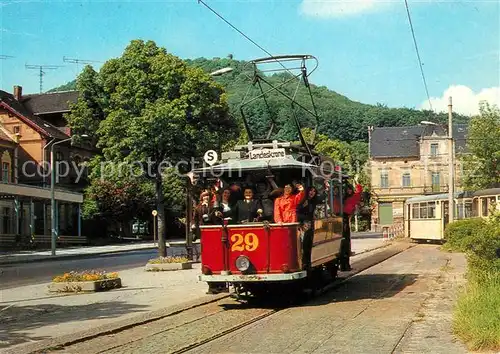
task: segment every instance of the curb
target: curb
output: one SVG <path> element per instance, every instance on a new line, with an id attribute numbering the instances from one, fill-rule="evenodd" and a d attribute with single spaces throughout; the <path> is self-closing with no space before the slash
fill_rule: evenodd
<path id="1" fill-rule="evenodd" d="M 37 256 L 31 256 L 31 258 L 21 259 L 4 260 L 0 260 L 0 265 L 11 265 L 25 263 L 46 262 L 71 259 L 81 258 L 79 259 L 91 258 L 99 256 L 100 257 L 113 256 L 120 253 L 124 253 L 140 251 L 151 249 L 156 249 L 158 246 L 146 246 L 134 249 L 122 250 L 114 250 L 98 252 L 94 253 L 74 254 L 66 255 L 46 256 L 42 256 L 39 258 L 32 258 Z M 29 255 L 25 257 L 30 257 Z"/>
<path id="2" fill-rule="evenodd" d="M 104 257 L 114 256 L 115 254 L 147 250 L 150 249 L 156 249 L 159 247 L 156 245 L 149 246 L 143 246 L 139 248 L 123 250 L 114 250 L 98 252 L 94 253 L 72 254 L 67 255 L 45 256 L 28 256 L 30 255 L 23 256 L 19 256 L 19 258 L 25 257 L 29 257 L 31 258 L 17 259 L 10 259 L 4 260 L 0 259 L 0 266 L 4 266 L 23 263 L 29 263 L 42 262 L 62 260 L 71 259 L 75 259 L 79 258 L 81 259 L 97 257 L 97 256 Z M 183 242 L 175 241 L 170 242 L 166 241 L 166 248 L 184 247 Z M 200 243 L 194 243 L 195 246 Z M 11 256 L 5 256 L 9 257 L 15 258 Z M 39 258 L 32 258 L 34 257 L 41 257 Z"/>
<path id="3" fill-rule="evenodd" d="M 221 300 L 230 296 L 229 294 L 220 294 L 216 295 L 204 296 L 188 302 L 153 311 L 127 319 L 119 321 L 87 330 L 49 339 L 34 343 L 17 346 L 7 349 L 1 353 L 10 354 L 45 353 L 61 349 L 65 346 L 71 345 L 93 339 L 104 335 L 108 335 L 126 330 L 138 326 L 142 325 L 175 315 L 188 310 Z"/>
<path id="4" fill-rule="evenodd" d="M 394 244 L 392 243 L 385 243 L 381 245 L 373 248 L 367 249 L 364 250 L 358 253 L 354 253 L 351 257 L 351 258 L 357 256 L 370 252 L 374 251 L 378 249 L 389 247 Z"/>
<path id="5" fill-rule="evenodd" d="M 227 298 L 231 296 L 230 294 L 216 294 L 218 295 L 203 296 L 192 301 L 158 310 L 153 311 L 127 319 L 108 324 L 89 330 L 68 334 L 63 336 L 45 340 L 38 342 L 14 347 L 6 350 L 5 354 L 44 353 L 54 350 L 62 349 L 64 347 L 118 332 L 129 329 L 136 326 L 142 325 L 168 317 L 182 312 Z M 381 248 L 388 248 L 372 255 L 376 260 L 374 264 L 380 263 L 417 245 L 407 243 L 396 243 L 398 244 L 386 245 L 362 252 L 365 253 Z M 370 263 L 370 258 L 364 258 L 352 263 L 354 270 L 347 272 L 342 272 L 343 277 L 339 279 L 341 284 L 348 282 L 348 278 L 361 272 L 368 268 Z M 339 282 L 334 282 L 331 286 L 339 286 Z M 324 289 L 328 291 L 331 289 Z"/>

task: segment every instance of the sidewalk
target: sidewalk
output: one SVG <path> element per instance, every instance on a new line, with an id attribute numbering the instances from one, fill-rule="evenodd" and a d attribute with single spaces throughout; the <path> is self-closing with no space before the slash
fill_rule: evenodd
<path id="1" fill-rule="evenodd" d="M 141 243 L 120 244 L 101 246 L 73 247 L 56 249 L 56 256 L 51 256 L 51 250 L 36 251 L 0 252 L 0 265 L 35 262 L 42 261 L 50 261 L 75 258 L 86 258 L 101 255 L 112 254 L 152 249 L 158 248 L 157 243 L 149 242 L 139 242 Z M 364 241 L 375 247 L 382 242 L 381 233 L 360 232 L 352 234 L 353 239 L 357 238 L 362 239 L 367 239 Z M 167 248 L 185 248 L 185 238 L 179 238 L 177 239 L 171 239 L 167 240 Z M 352 242 L 353 252 L 358 253 L 355 247 L 357 243 Z M 199 246 L 199 239 L 194 244 Z"/>
<path id="2" fill-rule="evenodd" d="M 7 289 L 0 292 L 0 315 L 2 322 L 0 329 L 0 350 L 29 343 L 90 329 L 117 321 L 126 320 L 145 313 L 181 304 L 205 297 L 207 287 L 206 283 L 198 281 L 197 277 L 200 272 L 200 264 L 193 264 L 193 269 L 169 272 L 147 272 L 141 267 L 118 272 L 124 288 L 100 293 L 80 294 L 58 294 L 48 293 L 47 284 L 39 284 Z M 390 244 L 380 239 L 353 239 L 352 249 L 356 254 L 352 260 L 363 258 L 362 253 L 377 247 L 382 247 Z"/>
<path id="3" fill-rule="evenodd" d="M 49 261 L 65 259 L 91 257 L 99 255 L 112 254 L 152 249 L 158 248 L 157 243 L 150 242 L 146 242 L 125 244 L 119 244 L 103 246 L 73 247 L 56 249 L 56 256 L 51 256 L 51 250 L 35 251 L 24 251 L 8 253 L 0 253 L 0 265 L 44 261 Z M 184 239 L 171 239 L 167 241 L 167 247 L 182 247 L 181 243 L 185 241 Z"/>

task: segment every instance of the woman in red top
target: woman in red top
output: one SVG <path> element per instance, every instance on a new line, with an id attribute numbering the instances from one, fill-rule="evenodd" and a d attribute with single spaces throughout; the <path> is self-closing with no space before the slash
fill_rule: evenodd
<path id="1" fill-rule="evenodd" d="M 361 199 L 363 187 L 358 183 L 356 178 L 356 187 L 355 192 L 350 184 L 347 185 L 343 211 L 344 211 L 343 221 L 344 231 L 344 238 L 341 244 L 342 251 L 342 255 L 341 259 L 340 266 L 341 271 L 348 271 L 352 269 L 349 263 L 350 256 L 352 255 L 351 248 L 350 220 L 356 209 L 356 207 L 359 203 Z"/>
<path id="2" fill-rule="evenodd" d="M 292 195 L 293 188 L 291 184 L 287 184 L 284 188 L 284 195 L 280 197 L 275 200 L 274 211 L 274 221 L 277 223 L 286 223 L 297 222 L 297 207 L 303 199 L 305 195 L 304 189 L 301 184 L 297 184 L 297 186 L 299 193 L 295 195 Z"/>
<path id="3" fill-rule="evenodd" d="M 363 189 L 363 187 L 358 183 L 354 192 L 353 191 L 351 186 L 349 185 L 347 188 L 346 194 L 346 198 L 344 202 L 344 213 L 350 215 L 351 215 L 355 212 L 356 206 L 360 203 Z"/>

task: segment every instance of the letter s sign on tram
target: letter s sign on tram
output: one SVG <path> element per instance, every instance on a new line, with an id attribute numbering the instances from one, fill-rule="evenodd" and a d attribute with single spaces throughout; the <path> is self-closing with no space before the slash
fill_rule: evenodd
<path id="1" fill-rule="evenodd" d="M 218 156 L 217 152 L 213 150 L 208 150 L 204 155 L 204 160 L 207 164 L 211 166 L 216 162 L 217 162 Z"/>

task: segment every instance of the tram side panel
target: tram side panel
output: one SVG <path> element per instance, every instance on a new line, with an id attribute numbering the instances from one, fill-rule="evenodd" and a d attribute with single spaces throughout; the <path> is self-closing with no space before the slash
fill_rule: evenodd
<path id="1" fill-rule="evenodd" d="M 341 217 L 332 217 L 325 219 L 315 220 L 315 226 L 314 236 L 311 259 L 312 265 L 314 267 L 329 262 L 338 258 L 341 251 L 341 244 L 343 236 L 342 234 L 343 230 L 342 219 Z"/>
<path id="2" fill-rule="evenodd" d="M 211 274 L 220 274 L 224 269 L 224 259 L 227 259 L 227 270 L 234 274 L 242 274 L 235 265 L 238 257 L 243 256 L 247 257 L 251 265 L 247 272 L 251 274 L 296 272 L 300 270 L 297 236 L 297 225 L 273 225 L 268 229 L 261 227 L 228 227 L 228 240 L 227 247 L 224 246 L 221 239 L 223 231 L 222 227 L 212 227 L 202 229 L 201 243 L 202 247 L 201 254 L 203 270 L 209 269 Z"/>

